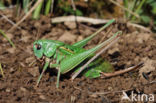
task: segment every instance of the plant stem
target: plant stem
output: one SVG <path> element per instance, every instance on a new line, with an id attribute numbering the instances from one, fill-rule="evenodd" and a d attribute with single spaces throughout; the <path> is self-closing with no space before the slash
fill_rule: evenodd
<path id="1" fill-rule="evenodd" d="M 141 2 L 135 11 L 136 14 L 138 14 L 138 12 L 141 8 L 146 0 L 142 0 Z M 136 18 L 134 15 L 131 20 L 134 21 Z"/>
<path id="2" fill-rule="evenodd" d="M 43 3 L 43 1 L 41 2 L 40 3 L 36 8 L 33 14 L 33 19 L 38 19 L 40 15 L 40 13 Z"/>
<path id="3" fill-rule="evenodd" d="M 123 0 L 123 1 L 125 8 L 128 8 L 128 0 Z M 129 15 L 127 11 L 125 11 L 125 18 L 128 18 Z"/>
<path id="4" fill-rule="evenodd" d="M 42 2 L 44 1 L 42 0 L 38 0 L 34 5 L 28 12 L 29 13 L 25 14 L 23 18 L 19 21 L 12 27 L 7 31 L 12 31 L 15 27 L 19 27 L 17 26 L 19 25 L 29 16 L 38 5 Z"/>
<path id="5" fill-rule="evenodd" d="M 117 2 L 113 0 L 110 0 L 112 3 L 118 6 L 124 10 L 128 12 L 132 15 L 133 15 L 138 18 L 139 18 L 141 17 L 137 14 L 133 12 L 127 8 L 125 8 L 125 7 L 121 5 Z"/>
<path id="6" fill-rule="evenodd" d="M 4 74 L 3 69 L 1 65 L 1 62 L 0 64 L 0 70 L 3 78 L 4 78 Z"/>
<path id="7" fill-rule="evenodd" d="M 24 12 L 27 13 L 28 11 L 29 0 L 23 0 L 23 4 Z"/>
<path id="8" fill-rule="evenodd" d="M 12 46 L 12 47 L 16 48 L 14 44 L 7 36 L 2 30 L 0 30 L 0 34 L 2 34 L 9 42 Z"/>
<path id="9" fill-rule="evenodd" d="M 49 11 L 50 13 L 51 2 L 53 1 L 49 0 L 48 0 L 45 7 L 45 13 L 43 14 L 48 15 Z"/>

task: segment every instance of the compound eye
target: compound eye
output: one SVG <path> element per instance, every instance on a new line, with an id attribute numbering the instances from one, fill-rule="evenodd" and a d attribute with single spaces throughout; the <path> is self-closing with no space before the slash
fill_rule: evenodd
<path id="1" fill-rule="evenodd" d="M 34 45 L 36 46 L 37 50 L 40 50 L 41 49 L 41 45 L 39 44 Z"/>

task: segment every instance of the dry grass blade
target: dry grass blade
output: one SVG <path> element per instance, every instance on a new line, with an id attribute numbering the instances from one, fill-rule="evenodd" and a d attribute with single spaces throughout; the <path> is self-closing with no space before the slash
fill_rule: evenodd
<path id="1" fill-rule="evenodd" d="M 38 0 L 35 4 L 24 17 L 19 21 L 10 29 L 8 30 L 11 31 L 16 27 L 18 27 L 18 25 L 19 25 L 30 15 L 33 11 L 43 0 Z"/>
<path id="2" fill-rule="evenodd" d="M 124 91 L 124 92 L 132 90 L 133 89 L 127 89 L 129 90 L 124 90 L 114 91 L 103 92 L 99 92 L 91 93 L 91 96 L 100 95 L 104 95 L 114 93 L 122 93 Z"/>
<path id="3" fill-rule="evenodd" d="M 108 22 L 109 20 L 100 19 L 96 19 L 87 17 L 77 16 L 72 15 L 70 16 L 64 16 L 52 18 L 52 23 L 56 23 L 65 22 L 69 21 L 67 22 L 74 21 L 75 23 L 75 17 L 77 21 L 77 22 L 81 22 L 94 24 L 95 25 L 100 24 L 104 24 Z"/>
<path id="4" fill-rule="evenodd" d="M 0 13 L 1 16 L 11 24 L 14 25 L 16 24 L 6 16 Z M 18 27 L 16 28 L 20 29 L 22 28 Z"/>
<path id="5" fill-rule="evenodd" d="M 121 5 L 117 2 L 113 0 L 110 0 L 112 3 L 118 6 L 124 10 L 128 12 L 138 18 L 139 18 L 141 17 L 137 14 L 128 9 Z"/>
<path id="6" fill-rule="evenodd" d="M 54 4 L 54 0 L 52 0 L 51 8 L 51 12 L 53 15 Z"/>
<path id="7" fill-rule="evenodd" d="M 5 77 L 4 74 L 3 69 L 1 63 L 0 64 L 0 69 L 3 79 Z"/>
<path id="8" fill-rule="evenodd" d="M 75 22 L 76 21 L 77 22 L 90 23 L 94 25 L 103 24 L 107 23 L 109 20 L 103 19 L 98 19 L 86 17 L 79 16 L 69 15 L 71 16 L 66 16 L 56 17 L 51 19 L 52 23 L 56 23 L 67 22 Z M 126 22 L 128 26 L 132 26 L 144 31 L 149 32 L 151 32 L 151 30 L 141 25 L 132 23 L 130 22 Z"/>

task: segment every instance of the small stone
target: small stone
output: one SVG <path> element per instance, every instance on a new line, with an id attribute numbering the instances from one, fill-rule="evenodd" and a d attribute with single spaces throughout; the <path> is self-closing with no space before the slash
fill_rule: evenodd
<path id="1" fill-rule="evenodd" d="M 38 28 L 42 25 L 38 22 L 35 22 L 34 26 L 37 28 Z"/>
<path id="2" fill-rule="evenodd" d="M 26 57 L 26 61 L 25 59 L 26 63 L 28 63 L 28 64 L 33 62 L 35 59 L 34 57 L 28 57 L 27 59 Z"/>
<path id="3" fill-rule="evenodd" d="M 70 29 L 75 29 L 76 27 L 76 22 L 64 22 L 64 25 L 68 27 Z"/>
<path id="4" fill-rule="evenodd" d="M 72 95 L 71 98 L 71 103 L 74 103 L 76 99 L 76 97 Z"/>
<path id="5" fill-rule="evenodd" d="M 25 89 L 27 88 L 22 87 L 20 87 L 20 90 L 24 92 L 28 91 Z"/>
<path id="6" fill-rule="evenodd" d="M 9 73 L 16 71 L 12 68 L 11 67 L 9 71 L 11 72 Z"/>
<path id="7" fill-rule="evenodd" d="M 78 36 L 77 41 L 83 40 L 83 36 Z"/>
<path id="8" fill-rule="evenodd" d="M 29 33 L 25 30 L 21 30 L 21 34 L 24 35 L 28 35 Z"/>
<path id="9" fill-rule="evenodd" d="M 11 91 L 8 87 L 6 90 L 6 92 L 10 92 Z"/>
<path id="10" fill-rule="evenodd" d="M 10 47 L 12 48 L 8 48 L 7 51 L 12 54 L 15 53 L 16 48 Z"/>
<path id="11" fill-rule="evenodd" d="M 40 95 L 39 98 L 45 100 L 47 98 L 43 95 Z"/>
<path id="12" fill-rule="evenodd" d="M 142 73 L 148 73 L 156 70 L 156 61 L 148 58 L 143 58 L 144 64 L 144 66 L 143 67 L 139 69 L 139 74 L 142 80 L 143 79 L 145 78 L 143 76 Z"/>
<path id="13" fill-rule="evenodd" d="M 147 41 L 150 37 L 150 35 L 146 33 L 145 33 L 141 35 L 138 35 L 137 38 L 137 42 L 141 44 L 145 42 L 143 41 Z"/>
<path id="14" fill-rule="evenodd" d="M 27 41 L 30 40 L 31 36 L 29 35 L 23 35 L 21 39 L 21 41 L 25 42 L 29 42 Z"/>
<path id="15" fill-rule="evenodd" d="M 66 31 L 58 40 L 65 42 L 66 41 L 70 42 L 74 42 L 77 37 L 76 35 L 69 33 L 71 32 Z"/>
<path id="16" fill-rule="evenodd" d="M 32 49 L 32 45 L 28 45 L 30 46 L 27 46 L 25 52 L 26 52 L 30 55 L 34 55 Z"/>
<path id="17" fill-rule="evenodd" d="M 109 86 L 108 89 L 108 90 L 112 91 L 113 89 L 113 88 Z"/>
<path id="18" fill-rule="evenodd" d="M 28 72 L 34 77 L 35 77 L 40 74 L 39 73 L 38 67 L 34 67 L 32 68 L 28 68 Z"/>
<path id="19" fill-rule="evenodd" d="M 119 48 L 117 47 L 113 48 L 108 50 L 108 54 L 112 55 L 113 53 L 118 52 L 119 52 Z"/>

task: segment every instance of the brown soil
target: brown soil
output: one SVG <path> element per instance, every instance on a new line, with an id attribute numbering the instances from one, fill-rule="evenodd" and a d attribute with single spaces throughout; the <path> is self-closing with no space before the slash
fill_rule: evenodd
<path id="1" fill-rule="evenodd" d="M 137 64 L 143 61 L 148 68 L 143 68 L 143 67 L 138 70 L 131 72 L 118 76 L 105 79 L 102 78 L 92 79 L 81 77 L 77 78 L 72 82 L 67 78 L 63 76 L 61 78 L 60 85 L 59 89 L 56 89 L 56 73 L 50 72 L 45 73 L 40 83 L 38 88 L 35 88 L 36 81 L 39 75 L 39 64 L 31 64 L 36 59 L 33 53 L 32 47 L 33 43 L 36 39 L 46 38 L 50 39 L 63 41 L 70 44 L 82 39 L 96 31 L 97 27 L 90 26 L 84 27 L 81 23 L 78 27 L 79 29 L 75 28 L 66 24 L 50 24 L 50 18 L 42 16 L 40 20 L 31 20 L 30 18 L 24 21 L 20 26 L 23 29 L 21 30 L 16 29 L 11 32 L 5 34 L 15 43 L 16 49 L 12 48 L 6 39 L 2 36 L 0 36 L 0 62 L 2 65 L 5 77 L 0 76 L 0 103 L 17 103 L 15 102 L 24 103 L 106 103 L 129 102 L 127 101 L 121 101 L 122 94 L 122 90 L 126 90 L 126 93 L 130 96 L 131 92 L 149 94 L 156 94 L 156 86 L 155 82 L 156 72 L 156 62 L 155 64 L 156 56 L 156 41 L 155 34 L 143 32 L 142 30 L 137 30 L 131 27 L 127 27 L 126 24 L 122 25 L 118 23 L 112 25 L 113 29 L 112 30 L 110 25 L 111 32 L 108 34 L 109 29 L 105 30 L 92 40 L 85 48 L 90 48 L 96 45 L 101 39 L 105 35 L 111 35 L 122 28 L 123 34 L 121 38 L 118 43 L 117 43 L 102 56 L 111 62 L 116 70 L 123 69 Z M 13 26 L 4 19 L 0 16 L 0 29 L 6 32 L 6 31 Z M 16 21 L 11 14 L 3 13 L 8 16 L 11 20 Z M 152 61 L 153 64 L 148 63 L 148 61 Z M 75 25 L 73 22 L 71 25 Z M 98 26 L 101 27 L 102 25 Z"/>

